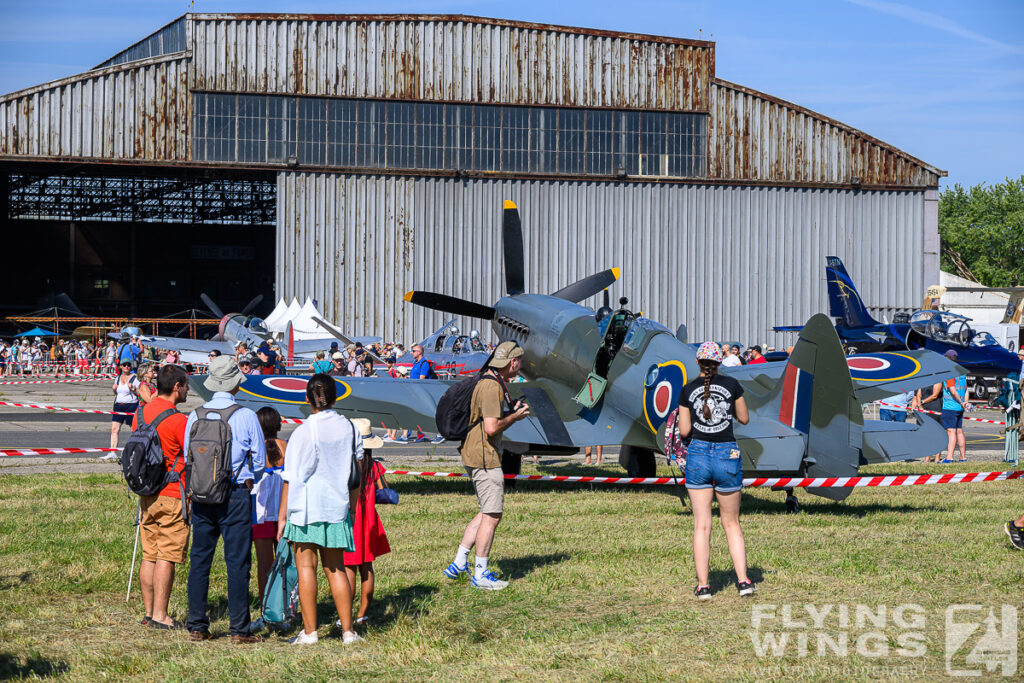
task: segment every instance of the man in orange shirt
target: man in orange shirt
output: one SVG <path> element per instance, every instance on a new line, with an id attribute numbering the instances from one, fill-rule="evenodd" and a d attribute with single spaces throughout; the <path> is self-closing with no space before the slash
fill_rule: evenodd
<path id="1" fill-rule="evenodd" d="M 141 518 L 140 522 L 143 557 L 140 570 L 140 582 L 145 608 L 144 625 L 160 629 L 182 628 L 182 624 L 169 617 L 167 610 L 174 579 L 175 565 L 183 563 L 187 557 L 189 528 L 183 513 L 185 503 L 181 494 L 184 487 L 185 456 L 183 452 L 187 416 L 177 411 L 176 405 L 185 401 L 188 395 L 189 386 L 187 374 L 179 365 L 164 365 L 157 374 L 157 395 L 143 409 L 143 418 L 147 424 L 154 422 L 163 412 L 172 411 L 156 427 L 168 471 L 177 471 L 181 481 L 170 483 L 156 495 L 140 496 Z M 136 430 L 138 419 L 133 417 L 132 430 Z"/>

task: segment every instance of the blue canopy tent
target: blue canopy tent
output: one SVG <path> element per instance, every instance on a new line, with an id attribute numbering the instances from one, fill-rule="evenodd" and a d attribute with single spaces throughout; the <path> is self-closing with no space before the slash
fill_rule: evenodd
<path id="1" fill-rule="evenodd" d="M 59 336 L 54 332 L 37 327 L 33 329 L 13 336 L 17 337 L 42 337 L 47 336 L 52 337 Z"/>

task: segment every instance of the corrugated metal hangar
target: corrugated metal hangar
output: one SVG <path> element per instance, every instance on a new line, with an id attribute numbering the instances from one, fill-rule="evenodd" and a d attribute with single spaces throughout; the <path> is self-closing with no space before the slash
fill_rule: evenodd
<path id="1" fill-rule="evenodd" d="M 0 97 L 0 207 L 12 232 L 43 234 L 63 257 L 45 287 L 72 289 L 83 302 L 119 297 L 134 304 L 192 307 L 199 290 L 238 306 L 259 290 L 270 298 L 310 296 L 349 332 L 413 340 L 442 322 L 441 314 L 401 302 L 404 291 L 423 288 L 489 304 L 501 297 L 500 219 L 503 199 L 515 200 L 524 218 L 528 291 L 549 292 L 607 266 L 623 268 L 612 294 L 671 328 L 686 322 L 693 336 L 782 344 L 791 340 L 770 332 L 771 325 L 799 323 L 828 306 L 823 276 L 825 255 L 841 255 L 874 311 L 884 316 L 920 300 L 927 285 L 938 280 L 937 185 L 945 172 L 838 121 L 715 76 L 715 43 L 463 16 L 382 16 L 187 14 L 86 73 Z M 117 243 L 117 257 L 81 246 Z"/>

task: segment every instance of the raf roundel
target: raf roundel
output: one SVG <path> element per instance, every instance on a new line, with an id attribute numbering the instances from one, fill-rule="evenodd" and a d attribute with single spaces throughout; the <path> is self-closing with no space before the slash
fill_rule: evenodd
<path id="1" fill-rule="evenodd" d="M 916 375 L 921 369 L 920 363 L 911 356 L 899 353 L 874 353 L 872 354 L 860 354 L 848 357 L 847 362 L 853 380 L 861 382 L 887 382 L 905 379 Z"/>
<path id="2" fill-rule="evenodd" d="M 292 393 L 305 393 L 307 381 L 306 379 L 283 377 L 271 377 L 263 380 L 263 385 L 277 391 Z"/>
<path id="3" fill-rule="evenodd" d="M 665 380 L 658 383 L 654 390 L 654 394 L 653 405 L 655 414 L 660 418 L 666 418 L 672 407 L 673 388 L 669 381 Z"/>
<path id="4" fill-rule="evenodd" d="M 665 421 L 672 410 L 676 407 L 681 389 L 686 384 L 686 373 L 684 365 L 678 361 L 669 361 L 651 367 L 647 375 L 644 391 L 644 414 L 648 425 L 653 432 L 657 432 L 660 425 Z"/>

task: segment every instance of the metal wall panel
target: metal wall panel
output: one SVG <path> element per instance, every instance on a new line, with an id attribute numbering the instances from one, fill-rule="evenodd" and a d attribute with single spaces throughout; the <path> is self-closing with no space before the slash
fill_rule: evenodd
<path id="1" fill-rule="evenodd" d="M 189 134 L 191 99 L 187 90 L 188 61 L 183 58 L 155 58 L 150 60 L 93 71 L 0 98 L 0 155 L 22 155 L 39 157 L 125 159 L 155 161 L 187 161 L 190 157 Z"/>
<path id="2" fill-rule="evenodd" d="M 410 289 L 426 289 L 492 305 L 503 293 L 500 224 L 503 199 L 513 199 L 520 208 L 525 230 L 527 291 L 548 293 L 591 273 L 613 266 L 622 267 L 622 279 L 611 290 L 613 298 L 628 296 L 632 307 L 672 328 L 685 321 L 694 341 L 710 337 L 781 346 L 794 343 L 795 336 L 770 332 L 772 325 L 803 323 L 813 312 L 828 312 L 823 260 L 828 254 L 842 257 L 868 305 L 891 312 L 917 303 L 937 273 L 926 273 L 922 252 L 925 232 L 924 192 L 615 183 L 476 180 L 287 172 L 278 175 L 277 296 L 317 299 L 321 310 L 351 334 L 378 334 L 412 343 L 443 323 L 443 315 L 404 303 L 400 297 Z M 463 320 L 463 329 L 479 328 L 490 336 L 489 328 L 479 321 Z M 599 305 L 596 297 L 584 304 Z"/>
<path id="3" fill-rule="evenodd" d="M 937 187 L 939 176 L 945 173 L 855 129 L 781 100 L 717 79 L 712 85 L 712 112 L 709 123 L 709 177 L 722 179 L 811 183 L 852 184 L 856 177 L 862 186 Z"/>
<path id="4" fill-rule="evenodd" d="M 450 17 L 294 17 L 287 15 L 193 15 L 193 52 L 196 63 L 190 86 L 195 90 L 228 91 L 465 102 L 649 109 L 707 112 L 714 59 L 712 43 L 610 34 L 603 32 Z"/>

